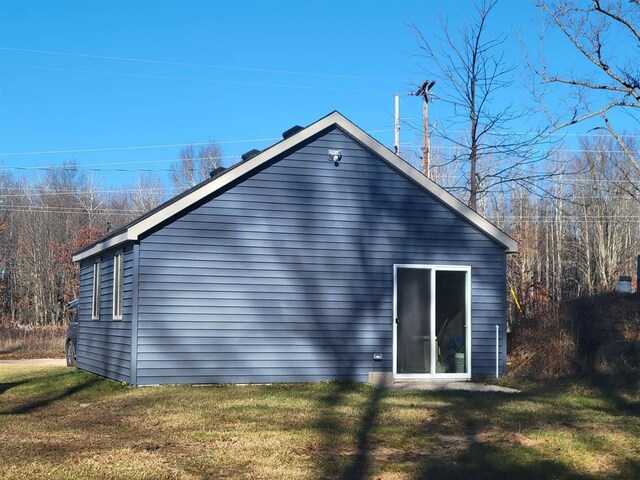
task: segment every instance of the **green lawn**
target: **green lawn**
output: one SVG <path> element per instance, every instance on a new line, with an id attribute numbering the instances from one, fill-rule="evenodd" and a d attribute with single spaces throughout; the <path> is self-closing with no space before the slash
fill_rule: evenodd
<path id="1" fill-rule="evenodd" d="M 393 392 L 356 384 L 333 384 L 132 388 L 85 373 L 60 367 L 0 366 L 0 478 L 41 478 L 64 479 L 96 478 L 173 479 L 230 478 L 309 478 L 542 479 L 638 478 L 640 467 L 640 398 L 638 378 L 616 384 L 606 377 L 595 381 L 575 379 L 554 382 L 519 384 L 526 392 L 519 394 L 452 392 Z"/>

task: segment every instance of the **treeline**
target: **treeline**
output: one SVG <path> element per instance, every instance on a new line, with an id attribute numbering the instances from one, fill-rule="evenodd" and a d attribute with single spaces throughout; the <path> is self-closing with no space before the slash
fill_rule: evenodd
<path id="1" fill-rule="evenodd" d="M 640 254 L 640 174 L 615 141 L 592 139 L 583 142 L 579 153 L 560 160 L 565 164 L 564 173 L 547 178 L 534 193 L 528 188 L 516 188 L 493 215 L 497 223 L 519 242 L 520 250 L 518 254 L 509 256 L 508 285 L 512 287 L 526 314 L 537 307 L 549 302 L 561 303 L 580 297 L 589 296 L 613 290 L 620 275 L 636 276 L 636 256 Z"/>
<path id="2" fill-rule="evenodd" d="M 512 289 L 522 308 L 521 313 L 512 301 L 512 318 L 533 313 L 537 307 L 553 302 L 560 302 L 613 289 L 619 275 L 634 275 L 635 259 L 640 252 L 640 173 L 626 159 L 615 142 L 592 139 L 583 143 L 579 152 L 560 160 L 565 164 L 561 174 L 555 173 L 541 180 L 535 189 L 512 182 L 513 187 L 496 192 L 482 201 L 483 213 L 520 243 L 520 253 L 509 256 L 508 289 Z M 133 185 L 119 189 L 105 189 L 74 163 L 49 169 L 37 180 L 0 173 L 0 283 L 2 324 L 37 325 L 60 324 L 68 318 L 68 302 L 76 297 L 78 288 L 77 267 L 71 261 L 71 253 L 128 222 L 172 195 L 204 180 L 210 170 L 220 165 L 220 149 L 212 144 L 197 151 L 191 147 L 182 151 L 169 176 L 173 188 L 164 189 L 158 176 L 148 175 L 139 177 Z M 458 189 L 455 194 L 464 197 Z"/>
<path id="3" fill-rule="evenodd" d="M 163 188 L 159 177 L 153 174 L 139 175 L 133 184 L 116 189 L 102 185 L 73 162 L 47 169 L 41 177 L 17 177 L 7 173 L 0 173 L 0 326 L 21 325 L 32 326 L 62 324 L 69 318 L 68 303 L 78 295 L 78 267 L 70 261 L 72 253 L 132 220 L 146 211 L 160 204 L 163 200 L 204 180 L 210 171 L 220 165 L 220 149 L 216 144 L 211 144 L 198 149 L 188 147 L 181 151 L 178 159 L 171 167 L 172 188 Z"/>
<path id="4" fill-rule="evenodd" d="M 46 170 L 41 179 L 35 181 L 25 178 L 17 179 L 7 173 L 0 176 L 0 288 L 2 292 L 2 310 L 3 324 L 40 325 L 62 323 L 66 318 L 68 302 L 76 297 L 78 288 L 77 267 L 71 261 L 72 252 L 101 237 L 110 230 L 130 220 L 138 211 L 132 206 L 135 202 L 134 196 L 124 189 L 117 193 L 106 192 L 73 164 L 67 164 Z"/>
<path id="5" fill-rule="evenodd" d="M 640 171 L 617 141 L 609 137 L 595 135 L 583 139 L 577 147 L 569 148 L 562 145 L 545 145 L 551 152 L 535 164 L 535 170 L 523 177 L 513 168 L 504 168 L 501 175 L 486 175 L 494 185 L 490 188 L 482 188 L 477 203 L 479 212 L 519 242 L 519 253 L 508 256 L 508 286 L 512 319 L 535 313 L 535 309 L 551 302 L 561 304 L 579 297 L 589 296 L 613 290 L 620 275 L 636 276 L 636 256 L 640 254 Z M 452 154 L 452 145 L 434 145 L 430 177 L 465 203 L 469 201 L 468 163 L 465 155 Z M 629 152 L 637 152 L 634 136 L 624 136 Z M 522 309 L 520 313 L 511 293 L 512 289 Z M 413 166 L 420 166 L 414 158 Z"/>

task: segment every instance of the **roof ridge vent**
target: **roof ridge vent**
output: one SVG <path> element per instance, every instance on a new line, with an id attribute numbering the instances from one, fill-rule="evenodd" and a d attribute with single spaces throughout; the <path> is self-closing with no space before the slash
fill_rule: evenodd
<path id="1" fill-rule="evenodd" d="M 256 156 L 261 153 L 261 150 L 255 149 L 253 149 L 245 153 L 241 156 L 243 162 L 245 162 Z"/>
<path id="2" fill-rule="evenodd" d="M 223 172 L 226 168 L 222 166 L 219 166 L 210 171 L 210 177 L 214 177 Z"/>
<path id="3" fill-rule="evenodd" d="M 282 133 L 283 140 L 284 139 L 286 139 L 294 135 L 303 130 L 305 128 L 299 125 L 296 125 Z"/>

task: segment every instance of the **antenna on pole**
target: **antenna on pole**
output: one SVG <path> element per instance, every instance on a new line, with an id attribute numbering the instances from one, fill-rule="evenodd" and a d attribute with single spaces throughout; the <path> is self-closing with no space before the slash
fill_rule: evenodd
<path id="1" fill-rule="evenodd" d="M 395 94 L 395 125 L 394 123 L 395 131 L 394 148 L 396 156 L 400 156 L 400 127 L 399 98 L 399 94 Z"/>
<path id="2" fill-rule="evenodd" d="M 415 96 L 422 96 L 423 100 L 423 141 L 422 172 L 428 179 L 430 176 L 430 144 L 428 115 L 429 113 L 428 108 L 430 96 L 430 91 L 437 82 L 426 80 L 418 89 L 415 93 L 411 93 Z"/>

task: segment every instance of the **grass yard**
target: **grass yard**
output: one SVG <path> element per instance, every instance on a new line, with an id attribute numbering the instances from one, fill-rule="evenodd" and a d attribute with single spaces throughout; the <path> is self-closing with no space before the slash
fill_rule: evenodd
<path id="1" fill-rule="evenodd" d="M 304 478 L 547 479 L 637 479 L 640 475 L 640 391 L 637 377 L 617 386 L 605 377 L 592 382 L 578 379 L 522 385 L 526 393 L 518 394 L 455 392 L 393 392 L 356 384 L 334 384 L 131 388 L 93 375 L 60 367 L 0 366 L 0 479 L 105 479 Z"/>

